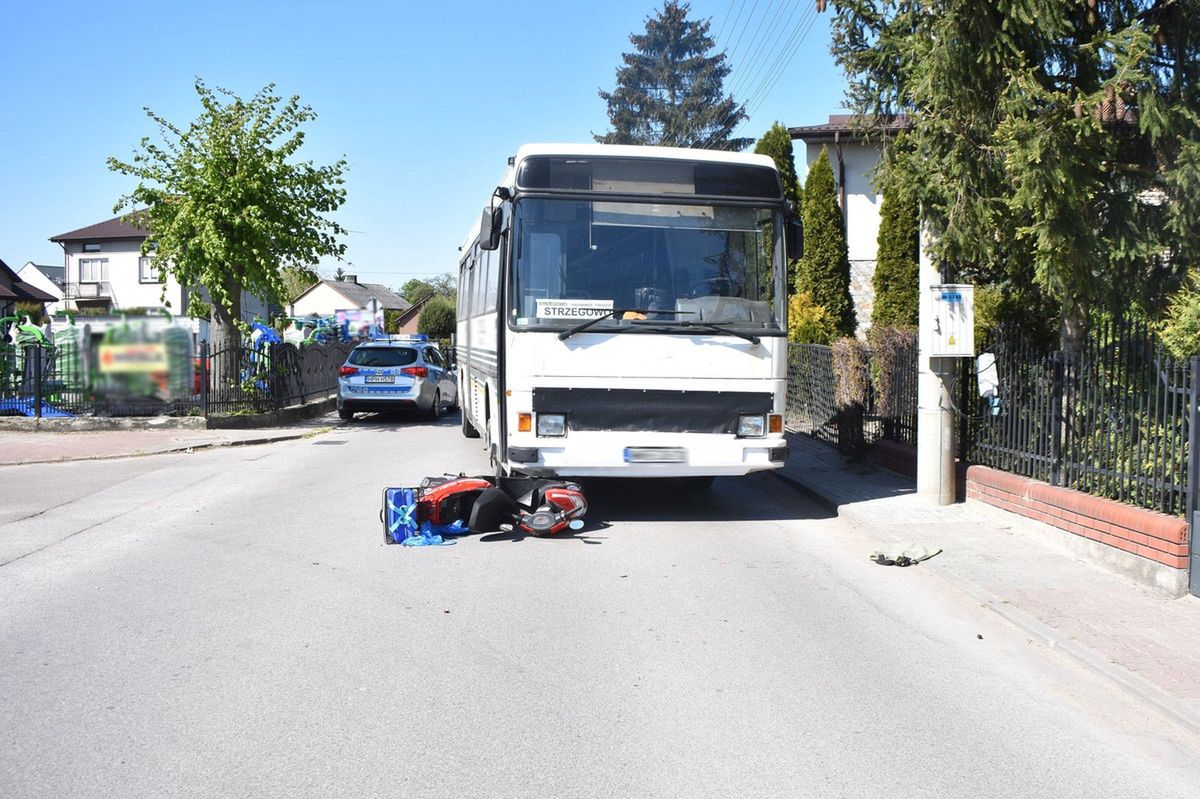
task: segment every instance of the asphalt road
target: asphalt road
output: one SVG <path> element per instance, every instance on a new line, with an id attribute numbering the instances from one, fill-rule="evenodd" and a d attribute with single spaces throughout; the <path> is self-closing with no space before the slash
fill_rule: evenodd
<path id="1" fill-rule="evenodd" d="M 879 568 L 866 559 L 875 543 L 765 475 L 721 480 L 699 498 L 665 482 L 592 481 L 590 526 L 552 541 L 495 533 L 439 548 L 385 547 L 378 512 L 383 486 L 412 484 L 428 473 L 487 471 L 480 443 L 463 439 L 455 417 L 436 424 L 404 419 L 360 421 L 305 440 L 263 446 L 111 461 L 0 467 L 0 797 L 255 796 L 767 797 L 772 796 L 1195 797 L 1200 790 L 1200 746 L 1195 739 L 1003 621 L 927 570 Z"/>

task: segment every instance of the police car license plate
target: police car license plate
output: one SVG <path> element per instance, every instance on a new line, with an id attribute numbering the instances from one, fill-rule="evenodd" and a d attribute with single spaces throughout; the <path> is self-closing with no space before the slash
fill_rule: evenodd
<path id="1" fill-rule="evenodd" d="M 371 384 L 387 383 L 388 384 L 394 383 L 395 378 L 391 375 L 369 375 L 365 377 L 365 382 Z"/>

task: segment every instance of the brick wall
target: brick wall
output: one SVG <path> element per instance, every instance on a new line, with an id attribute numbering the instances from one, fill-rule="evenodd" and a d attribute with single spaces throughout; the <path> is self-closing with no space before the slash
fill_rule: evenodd
<path id="1" fill-rule="evenodd" d="M 1085 538 L 1146 558 L 1175 569 L 1186 569 L 1188 565 L 1188 524 L 1183 519 L 1131 506 L 982 466 L 972 465 L 966 470 L 966 495 L 1008 511 L 1041 521 Z"/>

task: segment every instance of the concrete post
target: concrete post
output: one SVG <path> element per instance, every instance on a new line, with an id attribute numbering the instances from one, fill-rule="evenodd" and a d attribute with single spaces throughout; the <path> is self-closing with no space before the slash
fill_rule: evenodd
<path id="1" fill-rule="evenodd" d="M 955 365 L 955 359 L 930 357 L 930 340 L 934 314 L 930 286 L 943 283 L 941 276 L 928 254 L 929 234 L 922 230 L 919 270 L 920 295 L 919 300 L 917 458 L 917 494 L 932 505 L 949 505 L 956 501 L 955 458 L 955 427 L 948 381 Z"/>

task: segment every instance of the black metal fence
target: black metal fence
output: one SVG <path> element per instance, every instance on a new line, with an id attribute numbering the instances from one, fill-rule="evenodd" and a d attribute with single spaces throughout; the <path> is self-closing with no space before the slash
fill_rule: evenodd
<path id="1" fill-rule="evenodd" d="M 833 444 L 838 444 L 838 410 L 835 400 L 835 380 L 832 347 L 812 344 L 789 344 L 788 349 L 788 362 L 785 425 L 788 430 L 803 433 Z"/>
<path id="2" fill-rule="evenodd" d="M 265 412 L 296 404 L 305 404 L 308 400 L 330 394 L 336 389 L 339 369 L 355 346 L 355 342 L 337 342 L 299 346 L 288 343 L 268 343 L 209 352 L 206 343 L 202 342 L 198 366 L 198 401 L 205 416 L 227 414 Z"/>
<path id="3" fill-rule="evenodd" d="M 1015 331 L 997 331 L 984 349 L 995 354 L 998 382 L 998 403 L 993 409 L 978 399 L 974 362 L 964 362 L 962 454 L 972 462 L 1168 514 L 1183 515 L 1188 509 L 1188 469 L 1200 358 L 1174 359 L 1162 350 L 1149 330 L 1137 324 L 1106 323 L 1095 326 L 1078 351 L 1070 353 L 1037 347 Z"/>
<path id="4" fill-rule="evenodd" d="M 788 351 L 788 388 L 785 424 L 787 428 L 839 446 L 852 441 L 868 444 L 884 439 L 916 446 L 917 388 L 917 348 L 914 340 L 892 348 L 888 358 L 878 357 L 882 353 L 865 350 L 863 354 L 871 363 L 860 412 L 839 407 L 835 396 L 838 377 L 833 347 L 813 344 L 790 344 Z"/>
<path id="5" fill-rule="evenodd" d="M 135 373 L 115 376 L 102 367 L 97 349 L 75 347 L 73 342 L 60 345 L 0 346 L 0 415 L 20 415 L 36 417 L 186 415 L 210 416 L 270 411 L 324 397 L 336 390 L 339 367 L 344 363 L 355 342 L 339 342 L 298 346 L 288 343 L 263 343 L 210 353 L 203 341 L 197 358 L 189 351 L 180 359 L 176 358 L 169 374 Z"/>

